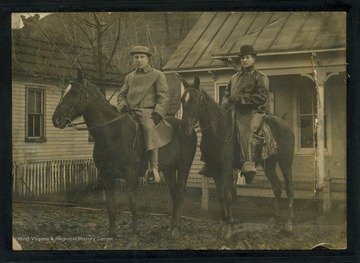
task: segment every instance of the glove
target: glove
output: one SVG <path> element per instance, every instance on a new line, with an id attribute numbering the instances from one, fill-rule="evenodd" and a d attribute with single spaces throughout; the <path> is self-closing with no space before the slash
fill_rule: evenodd
<path id="1" fill-rule="evenodd" d="M 124 105 L 120 110 L 120 114 L 121 113 L 125 114 L 129 112 L 129 109 L 128 105 Z"/>
<path id="2" fill-rule="evenodd" d="M 238 101 L 234 96 L 230 96 L 227 98 L 229 103 L 234 104 L 238 102 Z"/>
<path id="3" fill-rule="evenodd" d="M 151 116 L 153 117 L 151 117 L 153 120 L 155 125 L 158 125 L 162 119 L 161 115 L 158 113 L 154 111 L 155 112 L 152 112 Z"/>

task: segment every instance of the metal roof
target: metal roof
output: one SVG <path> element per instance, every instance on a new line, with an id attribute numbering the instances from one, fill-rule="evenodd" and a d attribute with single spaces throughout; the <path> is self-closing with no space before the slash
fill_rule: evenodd
<path id="1" fill-rule="evenodd" d="M 346 12 L 209 12 L 202 15 L 202 16 L 180 45 L 163 69 L 165 71 L 179 71 L 207 69 L 215 69 L 227 66 L 221 58 L 237 57 L 241 45 L 248 44 L 252 45 L 259 55 L 271 55 L 286 54 L 316 51 L 326 51 L 346 48 Z"/>

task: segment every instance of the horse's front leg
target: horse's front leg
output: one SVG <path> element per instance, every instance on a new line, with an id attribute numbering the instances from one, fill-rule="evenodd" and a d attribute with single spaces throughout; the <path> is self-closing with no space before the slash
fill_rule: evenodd
<path id="1" fill-rule="evenodd" d="M 167 183 L 169 187 L 171 195 L 172 201 L 172 217 L 170 227 L 171 235 L 173 238 L 177 238 L 179 236 L 181 227 L 181 218 L 183 205 L 185 197 L 186 184 L 188 175 L 181 167 L 178 171 L 178 175 L 176 177 L 176 170 L 171 168 L 171 172 L 168 173 L 167 179 Z"/>
<path id="2" fill-rule="evenodd" d="M 173 167 L 171 168 L 163 169 L 163 172 L 167 186 L 168 186 L 171 198 L 172 204 L 172 214 L 169 228 L 168 230 L 171 234 L 171 236 L 175 237 L 178 235 L 178 231 L 177 226 L 178 228 L 177 214 L 178 200 L 178 196 L 176 186 L 176 172 L 174 168 Z"/>
<path id="3" fill-rule="evenodd" d="M 132 226 L 133 232 L 134 234 L 138 234 L 138 216 L 137 197 L 137 193 L 139 181 L 138 180 L 138 172 L 134 169 L 129 169 L 127 172 L 126 179 L 127 187 L 129 198 L 129 207 L 132 217 Z"/>
<path id="4" fill-rule="evenodd" d="M 109 223 L 109 231 L 108 233 L 109 237 L 115 238 L 116 236 L 116 229 L 115 225 L 116 217 L 115 198 L 115 184 L 114 182 L 110 180 L 106 180 L 103 184 L 103 188 L 105 192 L 106 198 L 106 202 L 108 215 Z M 101 176 L 101 175 L 102 174 L 98 175 Z"/>
<path id="5" fill-rule="evenodd" d="M 233 183 L 233 170 L 231 165 L 226 165 L 228 166 L 225 166 L 222 172 L 223 190 L 223 198 L 225 213 L 225 223 L 224 228 L 222 234 L 222 238 L 226 240 L 230 239 L 232 237 L 233 233 L 233 190 L 234 192 Z"/>
<path id="6" fill-rule="evenodd" d="M 219 175 L 220 174 L 213 174 L 213 178 L 215 182 L 217 194 L 218 196 L 221 208 L 221 217 L 222 219 L 220 224 L 218 228 L 218 231 L 221 235 L 223 237 L 227 227 L 227 218 L 228 216 L 225 202 L 224 193 L 224 185 Z"/>
<path id="7" fill-rule="evenodd" d="M 234 223 L 233 214 L 233 192 L 232 194 L 233 189 L 232 180 L 227 180 L 227 178 L 226 177 L 226 182 L 224 186 L 224 198 L 226 213 L 227 216 L 226 221 L 226 225 L 222 237 L 226 240 L 230 239 L 232 237 L 233 233 L 233 221 Z"/>

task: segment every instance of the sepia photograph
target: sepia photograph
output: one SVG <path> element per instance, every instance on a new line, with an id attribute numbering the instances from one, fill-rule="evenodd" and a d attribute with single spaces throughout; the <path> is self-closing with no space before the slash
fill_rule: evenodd
<path id="1" fill-rule="evenodd" d="M 348 71 L 347 50 L 347 11 L 242 11 L 237 11 L 65 12 L 12 12 L 11 17 L 11 71 L 12 245 L 13 251 L 67 251 L 71 250 L 162 251 L 308 251 L 317 250 L 346 251 L 348 247 L 347 100 Z"/>

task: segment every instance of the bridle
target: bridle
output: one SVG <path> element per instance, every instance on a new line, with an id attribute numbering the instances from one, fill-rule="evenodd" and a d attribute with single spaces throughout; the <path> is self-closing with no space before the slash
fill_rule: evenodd
<path id="1" fill-rule="evenodd" d="M 73 123 L 71 119 L 66 117 L 67 116 L 73 112 L 78 102 L 83 99 L 84 94 L 85 95 L 86 103 L 88 103 L 89 94 L 86 92 L 85 85 L 77 81 L 70 81 L 69 84 L 75 83 L 81 87 L 81 93 L 80 95 L 75 102 L 71 107 L 69 113 L 65 114 L 65 121 L 67 121 L 67 127 L 71 127 L 77 130 L 92 130 L 106 126 L 122 118 L 126 115 L 128 115 L 133 122 L 135 122 L 134 121 L 129 114 L 124 114 L 117 116 L 117 117 L 106 122 L 96 126 L 83 128 L 84 127 L 78 127 L 79 125 L 83 125 L 86 123 L 84 122 Z M 60 102 L 62 101 L 63 97 L 62 97 Z"/>
<path id="2" fill-rule="evenodd" d="M 203 128 L 198 129 L 197 132 L 201 132 L 210 128 L 214 131 L 215 136 L 222 142 L 225 143 L 229 142 L 233 139 L 234 133 L 234 124 L 232 120 L 231 123 L 231 133 L 229 137 L 229 138 L 224 139 L 219 136 L 215 126 L 222 118 L 226 116 L 229 111 L 231 111 L 234 106 L 235 105 L 233 105 L 227 109 L 224 113 L 214 120 L 212 120 L 211 112 L 208 105 L 205 95 L 201 92 L 201 89 L 189 88 L 187 88 L 185 92 L 189 90 L 192 90 L 199 94 L 200 96 L 197 102 L 197 106 L 195 114 L 193 116 L 193 121 L 199 115 L 200 111 L 201 103 L 204 103 L 205 106 L 210 115 L 210 125 L 207 126 Z M 191 127 L 194 129 L 198 128 L 200 126 L 198 125 Z"/>

